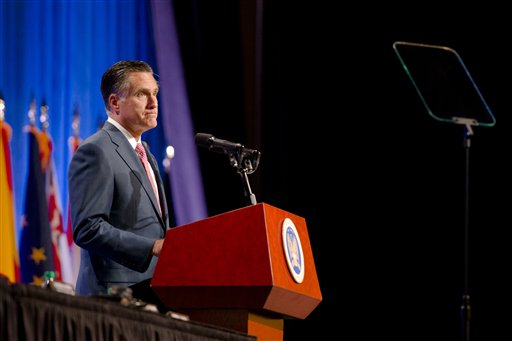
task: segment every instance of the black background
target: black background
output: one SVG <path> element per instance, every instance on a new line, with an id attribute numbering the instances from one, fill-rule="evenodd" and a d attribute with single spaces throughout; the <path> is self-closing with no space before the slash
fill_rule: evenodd
<path id="1" fill-rule="evenodd" d="M 176 1 L 174 5 L 196 132 L 210 133 L 219 138 L 240 143 L 263 152 L 259 169 L 249 177 L 257 199 L 306 218 L 323 299 L 306 320 L 285 320 L 285 340 L 320 339 L 313 335 L 331 335 L 332 339 L 459 340 L 462 322 L 460 311 L 464 290 L 464 230 L 466 216 L 469 229 L 469 289 L 472 310 L 471 335 L 473 340 L 510 339 L 510 258 L 508 213 L 510 204 L 509 81 L 510 77 L 509 20 L 500 19 L 505 10 L 489 5 L 447 7 L 426 2 L 401 6 L 324 2 L 194 1 L 186 3 Z M 448 46 L 460 54 L 497 120 L 495 127 L 475 127 L 469 150 L 464 148 L 464 126 L 434 121 L 426 112 L 392 48 L 396 40 Z M 243 206 L 242 182 L 224 156 L 199 150 L 210 216 Z M 248 51 L 241 33 L 244 17 L 240 12 L 254 10 L 254 3 L 262 8 L 261 44 L 261 93 L 256 102 L 258 115 L 247 115 L 247 81 L 244 77 Z M 469 171 L 469 194 L 465 196 L 465 171 Z M 465 198 L 469 199 L 469 209 L 465 210 Z"/>

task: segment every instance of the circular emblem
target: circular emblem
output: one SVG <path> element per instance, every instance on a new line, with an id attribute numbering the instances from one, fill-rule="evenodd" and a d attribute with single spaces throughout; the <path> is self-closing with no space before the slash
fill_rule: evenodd
<path id="1" fill-rule="evenodd" d="M 302 247 L 299 235 L 295 226 L 292 220 L 287 218 L 283 221 L 282 228 L 282 239 L 285 256 L 287 262 L 288 268 L 294 280 L 298 283 L 302 283 L 304 276 L 305 267 Z"/>

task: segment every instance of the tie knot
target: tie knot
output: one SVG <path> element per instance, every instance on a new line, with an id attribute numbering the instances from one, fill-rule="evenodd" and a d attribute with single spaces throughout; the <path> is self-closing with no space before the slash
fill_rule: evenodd
<path id="1" fill-rule="evenodd" d="M 146 155 L 145 150 L 142 144 L 141 143 L 137 143 L 135 150 L 138 155 L 141 159 L 146 159 Z"/>

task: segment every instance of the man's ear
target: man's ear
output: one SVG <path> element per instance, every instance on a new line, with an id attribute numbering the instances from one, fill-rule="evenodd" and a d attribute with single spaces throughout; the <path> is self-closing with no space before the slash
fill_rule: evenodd
<path id="1" fill-rule="evenodd" d="M 109 101 L 110 111 L 117 115 L 119 114 L 119 97 L 115 94 L 110 94 L 109 99 Z"/>

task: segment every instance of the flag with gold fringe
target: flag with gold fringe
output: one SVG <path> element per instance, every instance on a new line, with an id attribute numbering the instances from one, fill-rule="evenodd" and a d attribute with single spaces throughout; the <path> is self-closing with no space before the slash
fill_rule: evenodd
<path id="1" fill-rule="evenodd" d="M 47 164 L 48 155 L 44 153 L 44 149 L 41 150 L 40 145 L 41 132 L 32 124 L 26 130 L 29 139 L 28 148 L 28 170 L 26 184 L 26 191 L 24 204 L 24 208 L 21 225 L 20 260 L 22 282 L 38 285 L 42 284 L 44 271 L 55 271 L 54 257 L 50 232 L 50 226 L 48 214 L 48 205 L 45 188 L 46 182 L 42 167 Z"/>

